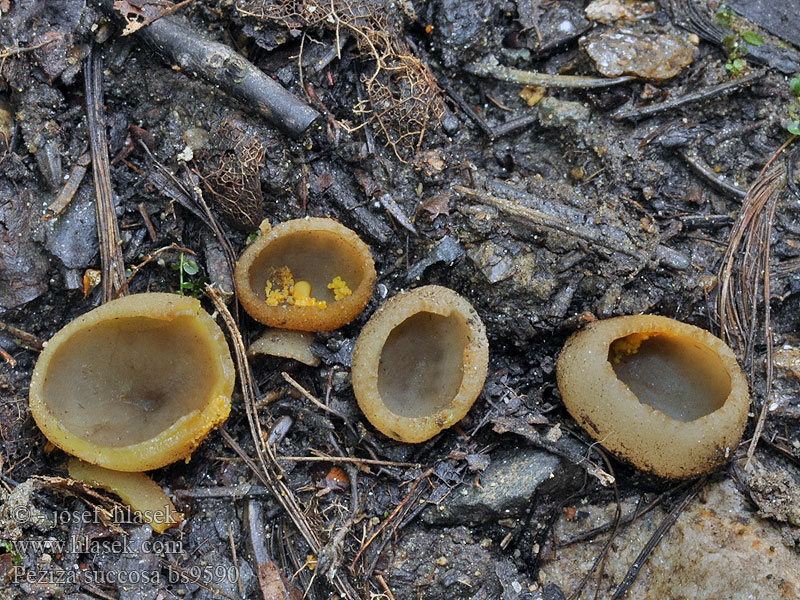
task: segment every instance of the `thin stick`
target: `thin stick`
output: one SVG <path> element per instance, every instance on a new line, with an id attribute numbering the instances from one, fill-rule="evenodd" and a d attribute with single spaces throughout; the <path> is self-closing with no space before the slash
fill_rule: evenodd
<path id="1" fill-rule="evenodd" d="M 389 600 L 395 600 L 394 596 L 386 582 L 383 576 L 377 573 L 376 579 L 379 583 L 383 589 Z"/>
<path id="2" fill-rule="evenodd" d="M 6 351 L 0 346 L 0 356 L 13 368 L 17 366 L 17 361 Z"/>
<path id="3" fill-rule="evenodd" d="M 256 398 L 255 389 L 241 334 L 230 312 L 213 287 L 206 284 L 206 292 L 228 329 L 233 346 L 237 369 L 247 417 L 259 461 L 259 466 L 248 456 L 234 439 L 223 429 L 219 430 L 224 439 L 242 458 L 284 509 L 314 554 L 319 554 L 323 544 L 312 527 L 305 512 L 300 506 L 293 492 L 286 484 L 284 479 L 277 476 L 275 472 L 279 467 L 271 450 L 265 443 L 265 438 L 256 409 Z M 341 596 L 351 600 L 360 600 L 360 595 L 344 577 L 341 571 L 332 576 L 332 582 Z"/>
<path id="4" fill-rule="evenodd" d="M 281 374 L 284 379 L 293 387 L 316 406 L 322 410 L 346 421 L 347 419 L 345 415 L 326 405 L 317 399 L 307 390 L 295 380 L 286 372 L 282 372 Z"/>
<path id="5" fill-rule="evenodd" d="M 152 242 L 157 242 L 157 235 L 153 224 L 148 212 L 145 207 L 144 203 L 138 203 L 137 208 L 142 216 L 145 227 L 147 230 L 149 235 Z"/>
<path id="6" fill-rule="evenodd" d="M 80 157 L 77 162 L 72 168 L 68 179 L 54 200 L 46 209 L 47 214 L 41 218 L 44 221 L 53 219 L 66 209 L 80 186 L 88 170 L 88 166 L 91 161 L 91 154 L 87 152 Z"/>
<path id="7" fill-rule="evenodd" d="M 595 559 L 590 569 L 582 578 L 577 587 L 570 596 L 568 600 L 577 600 L 581 595 L 584 588 L 588 581 L 599 566 L 604 565 L 606 556 L 617 533 L 619 527 L 622 514 L 621 503 L 618 487 L 615 480 L 613 486 L 616 505 L 615 513 L 612 524 L 611 532 L 602 549 Z M 616 480 L 614 471 L 609 459 L 604 452 L 598 450 L 604 461 L 611 476 Z M 602 581 L 602 574 L 597 588 Z"/>
<path id="8" fill-rule="evenodd" d="M 704 178 L 716 189 L 724 193 L 728 193 L 737 198 L 744 199 L 748 192 L 737 187 L 717 175 L 698 158 L 685 151 L 681 151 L 680 154 L 691 168 L 699 175 Z"/>
<path id="9" fill-rule="evenodd" d="M 233 532 L 231 524 L 229 522 L 227 528 L 230 547 L 231 549 L 232 559 L 236 575 L 236 582 L 240 597 L 244 598 L 245 592 L 244 587 L 241 579 L 236 548 L 234 541 Z"/>
<path id="10" fill-rule="evenodd" d="M 521 70 L 500 65 L 491 65 L 483 63 L 470 63 L 463 68 L 468 72 L 478 76 L 494 78 L 501 81 L 523 85 L 535 85 L 547 87 L 582 89 L 588 89 L 612 86 L 635 80 L 634 76 L 624 76 L 613 78 L 580 76 L 558 75 Z"/>
<path id="11" fill-rule="evenodd" d="M 341 457 L 325 455 L 321 453 L 316 456 L 282 456 L 276 457 L 280 460 L 299 462 L 335 462 L 383 466 L 403 467 L 414 468 L 419 468 L 423 467 L 420 463 L 400 462 L 352 457 Z M 311 451 L 317 453 L 318 451 L 313 450 Z"/>
<path id="12" fill-rule="evenodd" d="M 125 278 L 125 267 L 121 247 L 121 240 L 113 200 L 110 176 L 110 168 L 105 120 L 103 113 L 103 95 L 102 84 L 103 62 L 101 53 L 91 50 L 84 64 L 87 121 L 90 140 L 96 197 L 97 228 L 99 241 L 102 272 L 102 297 L 104 304 L 119 295 L 127 295 L 128 291 L 124 288 Z"/>
<path id="13" fill-rule="evenodd" d="M 621 600 L 635 580 L 640 570 L 646 563 L 650 556 L 661 540 L 696 495 L 705 484 L 708 478 L 704 477 L 698 480 L 686 493 L 683 498 L 660 524 L 634 561 L 622 581 L 613 595 L 612 600 Z"/>
<path id="14" fill-rule="evenodd" d="M 370 536 L 366 542 L 360 548 L 350 565 L 350 570 L 354 571 L 356 564 L 363 553 L 380 533 L 391 523 L 396 515 L 405 507 L 417 488 L 420 482 L 432 474 L 435 469 L 431 468 L 415 479 L 409 491 L 405 497 L 393 510 L 389 517 L 383 520 L 374 532 Z"/>
<path id="15" fill-rule="evenodd" d="M 10 336 L 20 346 L 33 351 L 40 352 L 44 349 L 44 341 L 36 336 L 4 322 L 0 321 L 0 333 L 5 333 Z"/>
<path id="16" fill-rule="evenodd" d="M 725 96 L 748 86 L 763 77 L 767 71 L 763 70 L 743 77 L 734 79 L 730 81 L 681 96 L 667 101 L 636 109 L 622 110 L 613 115 L 614 120 L 621 120 L 625 119 L 636 120 L 664 112 L 695 102 L 718 96 Z"/>
<path id="17" fill-rule="evenodd" d="M 543 212 L 526 207 L 516 202 L 501 198 L 479 190 L 457 185 L 452 188 L 457 192 L 475 199 L 486 205 L 492 206 L 513 217 L 521 219 L 534 225 L 559 231 L 566 234 L 595 244 L 609 250 L 618 252 L 642 261 L 645 257 L 637 249 L 614 242 L 607 236 L 581 225 L 574 225 L 566 223 L 561 219 Z"/>

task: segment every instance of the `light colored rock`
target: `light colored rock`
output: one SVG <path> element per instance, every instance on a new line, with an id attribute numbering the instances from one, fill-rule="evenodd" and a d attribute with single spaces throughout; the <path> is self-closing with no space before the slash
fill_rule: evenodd
<path id="1" fill-rule="evenodd" d="M 615 77 L 625 75 L 632 75 L 651 80 L 666 80 L 679 74 L 693 59 L 694 47 L 690 42 L 671 35 L 629 28 L 619 28 L 590 33 L 582 42 L 587 53 L 595 63 L 598 71 L 606 77 Z"/>
<path id="2" fill-rule="evenodd" d="M 626 600 L 653 600 L 676 599 L 709 600 L 800 599 L 800 556 L 782 543 L 781 530 L 777 525 L 756 515 L 731 480 L 707 485 L 704 500 L 694 499 L 654 550 L 626 595 Z M 611 545 L 598 598 L 610 598 L 638 554 L 665 516 L 665 512 L 659 508 L 622 529 Z M 541 582 L 559 584 L 568 595 L 588 570 L 607 539 L 607 535 L 559 549 L 555 558 L 543 563 L 540 575 Z M 589 512 L 589 517 L 570 522 L 562 516 L 556 527 L 558 538 L 564 539 L 612 520 L 615 508 L 614 502 L 601 506 L 577 506 L 579 518 L 583 511 Z M 634 510 L 636 499 L 623 502 L 623 515 Z M 591 597 L 595 594 L 596 579 L 592 579 L 583 595 Z"/>
<path id="3" fill-rule="evenodd" d="M 621 0 L 593 0 L 585 9 L 586 17 L 590 20 L 608 24 L 627 16 L 627 13 Z"/>

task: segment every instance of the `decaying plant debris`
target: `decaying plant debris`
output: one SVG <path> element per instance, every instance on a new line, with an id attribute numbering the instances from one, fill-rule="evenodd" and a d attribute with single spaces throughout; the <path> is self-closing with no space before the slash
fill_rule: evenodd
<path id="1" fill-rule="evenodd" d="M 751 539 L 741 564 L 760 562 L 756 546 L 776 547 L 783 565 L 800 549 L 800 423 L 800 152 L 794 135 L 800 110 L 800 52 L 787 28 L 764 29 L 711 0 L 644 2 L 552 2 L 319 0 L 91 0 L 0 0 L 0 567 L 0 598 L 237 598 L 457 599 L 649 598 L 648 585 L 662 564 L 681 564 L 676 586 L 707 584 L 679 550 L 692 530 Z M 191 460 L 152 473 L 187 517 L 180 529 L 160 535 L 130 518 L 114 498 L 66 479 L 66 455 L 49 449 L 30 417 L 27 395 L 32 369 L 43 343 L 70 320 L 111 298 L 146 290 L 196 294 L 225 327 L 237 366 L 238 386 L 230 419 L 198 448 Z M 568 417 L 556 387 L 555 364 L 568 335 L 595 319 L 639 312 L 663 314 L 724 335 L 748 375 L 753 402 L 745 440 L 719 473 L 678 484 L 652 479 L 609 457 Z M 421 445 L 400 444 L 379 434 L 359 412 L 349 381 L 354 340 L 376 308 L 399 291 L 431 284 L 451 287 L 470 301 L 486 325 L 490 346 L 489 374 L 482 394 L 463 421 Z M 231 275 L 237 257 L 261 227 L 309 215 L 335 218 L 368 242 L 377 268 L 376 292 L 363 315 L 337 331 L 315 334 L 309 364 L 246 352 L 264 329 L 238 308 Z M 643 80 L 624 64 L 619 78 L 598 72 L 598 42 L 615 36 L 659 53 L 658 39 L 669 39 L 680 55 L 667 80 Z M 773 579 L 755 578 L 742 593 L 779 598 L 782 584 L 800 586 L 792 571 Z M 723 496 L 731 520 L 713 512 Z M 772 0 L 758 0 L 757 17 Z M 46 538 L 49 546 L 19 544 Z"/>

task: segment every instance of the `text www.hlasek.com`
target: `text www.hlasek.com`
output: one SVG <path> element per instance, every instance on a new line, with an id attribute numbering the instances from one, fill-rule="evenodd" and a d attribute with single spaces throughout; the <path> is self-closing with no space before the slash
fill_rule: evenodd
<path id="1" fill-rule="evenodd" d="M 39 555 L 43 553 L 56 554 L 74 553 L 113 554 L 133 553 L 134 549 L 130 545 L 130 540 L 126 537 L 111 540 L 94 538 L 86 535 L 84 536 L 75 536 L 67 540 L 49 539 L 28 539 L 0 542 L 0 547 L 10 550 L 15 554 L 24 555 L 32 554 Z M 136 550 L 139 552 L 159 554 L 180 554 L 183 550 L 181 541 L 177 540 L 144 540 Z"/>

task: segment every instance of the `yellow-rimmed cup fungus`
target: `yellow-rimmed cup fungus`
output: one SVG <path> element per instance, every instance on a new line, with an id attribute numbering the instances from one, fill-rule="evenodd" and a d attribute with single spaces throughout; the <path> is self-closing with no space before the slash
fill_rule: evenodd
<path id="1" fill-rule="evenodd" d="M 355 346 L 352 365 L 352 384 L 359 406 L 372 425 L 386 435 L 398 441 L 416 443 L 425 441 L 461 420 L 467 413 L 483 388 L 488 366 L 488 341 L 483 323 L 470 303 L 454 291 L 440 286 L 426 286 L 394 296 L 385 303 L 370 319 L 360 334 Z"/>
<path id="2" fill-rule="evenodd" d="M 75 319 L 52 337 L 41 354 L 34 370 L 30 387 L 30 408 L 37 425 L 51 442 L 68 453 L 85 461 L 111 470 L 134 472 L 155 469 L 188 457 L 212 429 L 226 419 L 229 413 L 235 373 L 229 350 L 221 329 L 196 299 L 167 293 L 145 293 L 114 300 Z"/>
<path id="3" fill-rule="evenodd" d="M 731 349 L 721 340 L 703 329 L 668 318 L 654 315 L 634 315 L 596 321 L 570 337 L 559 356 L 557 371 L 558 384 L 565 406 L 576 421 L 608 450 L 642 470 L 667 478 L 686 478 L 713 470 L 728 458 L 740 441 L 747 420 L 749 397 L 747 382 Z"/>
<path id="4" fill-rule="evenodd" d="M 262 235 L 247 247 L 237 263 L 234 277 L 239 300 L 248 314 L 256 320 L 269 326 L 304 331 L 324 331 L 336 329 L 355 319 L 364 309 L 371 298 L 376 276 L 373 260 L 369 248 L 354 231 L 329 218 L 302 218 L 281 223 Z"/>

